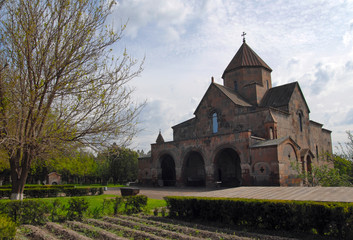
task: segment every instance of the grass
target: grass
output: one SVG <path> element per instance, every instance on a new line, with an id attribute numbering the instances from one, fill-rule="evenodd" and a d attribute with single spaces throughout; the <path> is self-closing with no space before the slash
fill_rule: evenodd
<path id="1" fill-rule="evenodd" d="M 151 199 L 149 198 L 147 202 L 146 211 L 146 213 L 151 214 L 152 214 L 153 210 L 156 208 L 165 207 L 167 205 L 165 200 L 155 199 Z"/>
<path id="2" fill-rule="evenodd" d="M 106 214 L 113 212 L 113 208 L 111 204 L 109 206 L 109 204 L 104 206 L 104 211 L 102 211 L 103 205 L 105 199 L 113 199 L 117 197 L 117 195 L 113 195 L 103 194 L 104 195 L 87 196 L 83 196 L 79 198 L 83 198 L 88 202 L 89 206 L 88 211 L 87 209 L 86 214 L 91 215 L 99 210 L 101 211 L 103 215 Z M 147 205 L 145 209 L 145 212 L 149 214 L 153 214 L 153 209 L 163 207 L 167 206 L 165 200 L 156 199 L 152 199 L 148 198 Z M 50 203 L 54 203 L 55 199 L 59 199 L 62 205 L 67 205 L 69 200 L 72 197 L 57 197 L 55 198 L 33 198 L 35 199 L 39 199 L 45 202 Z M 10 201 L 12 200 L 4 199 L 0 199 L 0 204 L 6 202 Z"/>

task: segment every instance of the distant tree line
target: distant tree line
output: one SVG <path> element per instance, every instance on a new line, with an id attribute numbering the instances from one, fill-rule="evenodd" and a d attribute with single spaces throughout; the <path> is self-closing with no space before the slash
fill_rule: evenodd
<path id="1" fill-rule="evenodd" d="M 128 182 L 136 181 L 138 169 L 138 158 L 139 156 L 137 152 L 128 148 L 120 147 L 114 144 L 98 153 L 94 153 L 91 151 L 86 149 L 70 148 L 66 150 L 66 152 L 52 156 L 47 159 L 36 159 L 33 164 L 27 180 L 27 183 L 37 184 L 38 182 L 42 184 L 46 182 L 47 177 L 49 172 L 56 172 L 60 174 L 63 182 L 65 183 L 82 184 L 105 184 L 109 183 L 120 184 L 125 184 Z M 6 155 L 0 153 L 0 180 L 8 184 L 10 180 L 10 171 L 6 159 Z"/>

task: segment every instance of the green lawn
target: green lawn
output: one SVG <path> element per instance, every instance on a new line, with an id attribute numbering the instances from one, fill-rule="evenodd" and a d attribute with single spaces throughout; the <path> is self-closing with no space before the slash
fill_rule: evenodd
<path id="1" fill-rule="evenodd" d="M 86 213 L 89 216 L 91 216 L 95 213 L 100 212 L 104 215 L 104 214 L 108 214 L 113 212 L 113 206 L 105 201 L 103 200 L 115 199 L 117 195 L 107 195 L 103 195 L 89 196 L 85 196 L 81 197 L 83 198 L 89 203 L 89 207 Z M 153 214 L 153 209 L 163 207 L 167 206 L 165 200 L 153 199 L 148 199 L 146 209 L 145 207 L 145 212 L 149 214 Z M 56 198 L 40 198 L 44 202 L 53 203 L 56 199 L 60 199 L 61 205 L 67 205 L 68 201 L 69 201 L 70 197 L 58 197 Z M 0 200 L 0 204 L 3 202 L 12 201 L 10 200 L 2 199 L 4 200 Z M 35 199 L 39 199 L 39 198 L 35 198 Z"/>

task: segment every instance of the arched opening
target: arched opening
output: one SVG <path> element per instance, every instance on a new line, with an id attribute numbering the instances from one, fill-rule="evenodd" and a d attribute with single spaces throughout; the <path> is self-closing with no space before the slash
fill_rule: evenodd
<path id="1" fill-rule="evenodd" d="M 241 185 L 241 178 L 242 180 L 241 171 L 240 160 L 239 156 L 236 151 L 230 148 L 226 148 L 221 150 L 217 153 L 215 160 L 215 179 L 219 182 L 222 187 L 237 187 Z"/>
<path id="2" fill-rule="evenodd" d="M 204 162 L 203 158 L 200 153 L 193 151 L 187 155 L 184 165 L 184 172 L 185 182 L 187 186 L 205 186 L 205 171 Z"/>
<path id="3" fill-rule="evenodd" d="M 175 164 L 174 160 L 170 155 L 166 154 L 162 156 L 161 161 L 162 176 L 163 186 L 175 186 L 176 181 Z"/>

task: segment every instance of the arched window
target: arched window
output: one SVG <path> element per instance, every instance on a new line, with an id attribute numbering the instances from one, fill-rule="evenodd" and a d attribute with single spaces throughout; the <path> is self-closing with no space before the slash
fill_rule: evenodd
<path id="1" fill-rule="evenodd" d="M 302 133 L 303 130 L 302 119 L 302 115 L 303 114 L 299 113 L 299 122 L 300 130 Z"/>
<path id="2" fill-rule="evenodd" d="M 274 134 L 273 129 L 271 126 L 269 129 L 269 135 L 270 139 L 274 139 Z"/>
<path id="3" fill-rule="evenodd" d="M 213 113 L 212 117 L 212 121 L 213 133 L 217 133 L 218 131 L 218 117 L 216 112 L 214 113 Z"/>
<path id="4" fill-rule="evenodd" d="M 238 89 L 238 85 L 236 80 L 234 80 L 234 90 L 237 91 Z"/>

